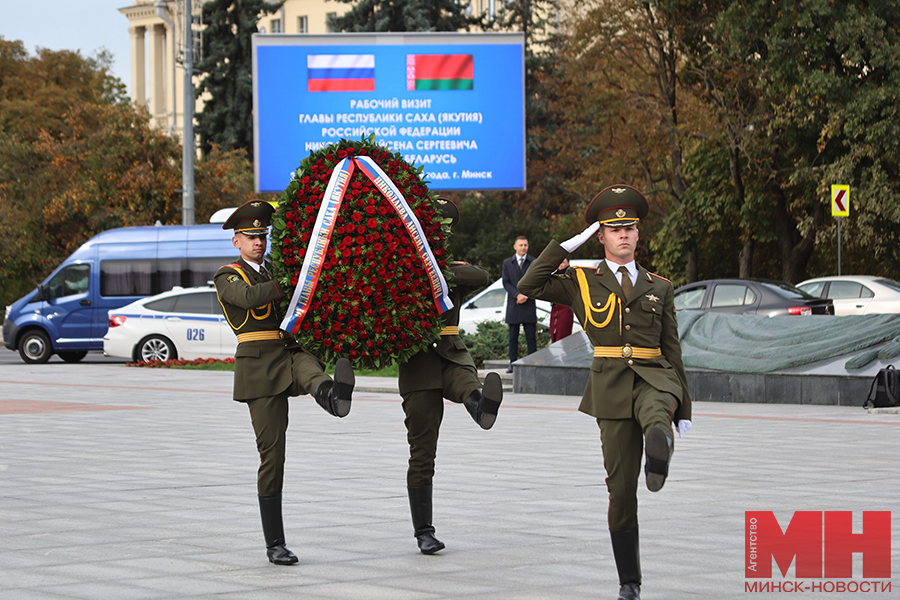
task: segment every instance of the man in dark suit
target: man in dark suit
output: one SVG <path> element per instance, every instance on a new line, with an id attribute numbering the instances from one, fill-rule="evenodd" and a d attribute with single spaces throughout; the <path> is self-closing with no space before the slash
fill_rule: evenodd
<path id="1" fill-rule="evenodd" d="M 294 564 L 299 560 L 285 545 L 282 515 L 282 496 L 288 415 L 288 397 L 313 393 L 317 403 L 333 416 L 342 417 L 349 413 L 355 379 L 349 361 L 342 359 L 336 363 L 334 380 L 324 372 L 322 362 L 299 346 L 290 335 L 279 329 L 282 318 L 277 312 L 275 302 L 285 295 L 262 265 L 267 243 L 266 238 L 273 208 L 268 202 L 251 201 L 238 208 L 224 224 L 223 229 L 234 229 L 233 245 L 241 252 L 238 260 L 219 269 L 214 277 L 217 294 L 227 320 L 237 336 L 233 399 L 248 405 L 260 457 L 258 476 L 258 496 L 268 559 L 278 565 Z"/>
<path id="2" fill-rule="evenodd" d="M 615 185 L 603 190 L 593 201 L 586 212 L 587 230 L 561 244 L 552 240 L 519 283 L 519 289 L 528 296 L 571 306 L 594 347 L 589 380 L 579 409 L 598 420 L 609 499 L 608 523 L 620 583 L 619 600 L 640 600 L 641 577 L 637 509 L 637 489 L 641 463 L 646 445 L 645 473 L 648 490 L 656 492 L 664 486 L 674 448 L 673 421 L 682 437 L 691 427 L 691 402 L 681 355 L 673 297 L 674 289 L 670 281 L 651 273 L 634 261 L 638 235 L 637 224 L 649 211 L 645 196 L 631 186 Z M 596 232 L 607 257 L 596 270 L 568 268 L 565 274 L 553 276 L 558 264 Z"/>
<path id="3" fill-rule="evenodd" d="M 399 366 L 399 390 L 402 397 L 410 452 L 407 480 L 409 501 L 414 531 L 420 551 L 424 554 L 433 554 L 446 546 L 434 536 L 435 529 L 432 524 L 432 502 L 433 480 L 438 437 L 444 409 L 444 398 L 463 404 L 477 424 L 484 429 L 490 429 L 494 424 L 502 398 L 502 383 L 497 373 L 488 373 L 483 384 L 479 381 L 475 364 L 459 334 L 459 306 L 468 294 L 486 286 L 489 282 L 489 275 L 484 269 L 462 262 L 453 262 L 445 271 L 453 307 L 442 315 L 443 324 L 440 340 Z M 459 209 L 449 200 L 438 198 L 437 207 L 444 216 L 451 219 L 451 228 L 459 219 Z"/>
<path id="4" fill-rule="evenodd" d="M 536 349 L 536 324 L 537 320 L 535 300 L 519 292 L 517 285 L 535 258 L 527 254 L 529 244 L 526 236 L 518 236 L 514 244 L 515 255 L 504 260 L 502 271 L 502 279 L 504 287 L 508 294 L 506 316 L 505 320 L 509 327 L 509 342 L 508 351 L 510 362 L 507 372 L 512 372 L 512 365 L 518 358 L 518 342 L 520 325 L 524 328 L 528 355 L 534 353 Z"/>

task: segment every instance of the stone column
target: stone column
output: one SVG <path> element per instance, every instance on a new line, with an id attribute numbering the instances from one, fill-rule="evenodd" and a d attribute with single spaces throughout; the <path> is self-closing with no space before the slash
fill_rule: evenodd
<path id="1" fill-rule="evenodd" d="M 150 29 L 149 66 L 149 105 L 151 116 L 158 121 L 166 119 L 166 112 L 164 77 L 165 72 L 164 59 L 164 25 L 152 25 Z"/>
<path id="2" fill-rule="evenodd" d="M 146 107 L 147 101 L 145 82 L 146 78 L 145 63 L 145 33 L 146 29 L 143 27 L 129 27 L 131 43 L 131 94 L 133 103 L 138 106 Z"/>

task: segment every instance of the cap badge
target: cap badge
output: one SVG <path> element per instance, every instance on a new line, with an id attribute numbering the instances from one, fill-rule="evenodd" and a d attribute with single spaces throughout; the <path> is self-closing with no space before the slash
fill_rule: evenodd
<path id="1" fill-rule="evenodd" d="M 613 193 L 620 194 L 625 192 L 626 190 L 627 189 L 623 187 L 621 188 L 612 188 L 611 190 Z"/>
<path id="2" fill-rule="evenodd" d="M 257 219 L 253 221 L 254 228 L 255 227 L 260 227 L 261 225 L 261 221 Z"/>
<path id="3" fill-rule="evenodd" d="M 439 199 L 435 200 L 438 202 L 436 203 L 442 204 L 442 205 L 447 203 L 447 201 L 439 198 Z"/>
<path id="4" fill-rule="evenodd" d="M 626 215 L 626 211 L 620 208 L 616 212 L 616 216 L 619 218 L 621 218 L 625 216 Z"/>
<path id="5" fill-rule="evenodd" d="M 257 201 L 258 202 L 251 202 L 251 204 L 249 204 L 255 208 L 258 207 L 262 205 L 262 203 Z"/>

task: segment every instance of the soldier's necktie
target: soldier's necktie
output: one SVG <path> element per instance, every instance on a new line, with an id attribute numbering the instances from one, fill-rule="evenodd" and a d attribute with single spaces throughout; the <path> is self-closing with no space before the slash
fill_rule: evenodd
<path id="1" fill-rule="evenodd" d="M 629 300 L 633 289 L 633 287 L 627 267 L 623 266 L 618 267 L 618 272 L 622 274 L 621 281 L 621 286 L 625 296 L 627 302 Z"/>
<path id="2" fill-rule="evenodd" d="M 267 281 L 271 280 L 271 278 L 268 273 L 265 267 L 261 266 L 260 269 L 260 273 L 263 279 L 263 280 Z"/>

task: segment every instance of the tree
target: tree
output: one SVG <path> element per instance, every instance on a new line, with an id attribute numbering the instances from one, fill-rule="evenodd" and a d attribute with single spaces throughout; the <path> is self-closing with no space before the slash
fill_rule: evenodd
<path id="1" fill-rule="evenodd" d="M 126 102 L 121 82 L 109 76 L 107 55 L 87 59 L 74 52 L 41 50 L 36 57 L 29 56 L 20 42 L 0 41 L 0 277 L 5 283 L 0 289 L 0 302 L 9 303 L 33 288 L 68 254 L 98 232 L 115 227 L 161 223 L 171 224 L 180 222 L 181 148 L 177 140 L 149 127 L 149 115 Z M 238 205 L 253 197 L 252 167 L 243 150 L 220 151 L 215 145 L 210 153 L 196 164 L 197 216 L 204 219 L 220 208 Z"/>
<path id="2" fill-rule="evenodd" d="M 477 20 L 466 16 L 466 6 L 456 0 L 336 0 L 336 1 L 353 5 L 351 9 L 342 16 L 333 18 L 331 25 L 336 31 L 355 32 L 406 32 L 451 31 L 468 30 Z"/>
<path id="3" fill-rule="evenodd" d="M 213 144 L 210 152 L 195 164 L 195 181 L 197 192 L 195 211 L 197 223 L 204 223 L 220 208 L 237 207 L 257 197 L 254 193 L 253 165 L 242 150 L 234 149 L 226 151 Z"/>
<path id="4" fill-rule="evenodd" d="M 257 26 L 260 15 L 273 13 L 281 7 L 282 2 L 270 3 L 266 0 L 211 0 L 202 4 L 202 17 L 205 27 L 203 38 L 203 58 L 197 68 L 201 75 L 196 91 L 197 97 L 208 94 L 203 109 L 196 116 L 201 148 L 204 153 L 209 153 L 214 143 L 225 149 L 243 149 L 252 160 L 253 154 L 252 40 L 252 35 L 258 31 Z"/>
<path id="5" fill-rule="evenodd" d="M 0 135 L 14 135 L 24 140 L 35 141 L 40 131 L 58 132 L 61 128 L 64 114 L 69 107 L 83 103 L 100 103 L 111 104 L 128 102 L 124 84 L 111 74 L 111 56 L 106 50 L 86 59 L 77 51 L 38 49 L 37 57 L 30 57 L 21 41 L 9 41 L 0 37 Z"/>
<path id="6" fill-rule="evenodd" d="M 557 163 L 578 166 L 564 184 L 571 195 L 581 198 L 573 208 L 580 212 L 599 189 L 615 183 L 632 184 L 647 195 L 652 207 L 650 217 L 641 224 L 642 232 L 655 243 L 638 245 L 639 260 L 654 268 L 656 255 L 668 257 L 662 271 L 679 279 L 695 280 L 698 274 L 699 252 L 689 219 L 671 220 L 682 213 L 690 183 L 685 175 L 685 155 L 689 138 L 706 128 L 696 97 L 683 88 L 679 78 L 683 62 L 681 40 L 692 32 L 687 28 L 691 22 L 674 9 L 695 10 L 694 21 L 705 22 L 696 2 L 609 0 L 590 0 L 579 5 L 565 28 L 569 33 L 561 47 L 561 71 L 555 87 L 559 114 L 557 133 L 548 141 L 557 151 Z M 662 227 L 666 236 L 653 235 Z M 660 242 L 670 244 L 661 248 Z"/>
<path id="7" fill-rule="evenodd" d="M 900 190 L 900 150 L 895 142 L 900 131 L 896 111 L 900 73 L 900 16 L 891 2 L 835 3 L 820 0 L 802 3 L 785 10 L 781 4 L 760 0 L 733 4 L 722 10 L 707 39 L 710 47 L 692 58 L 694 63 L 738 74 L 718 87 L 725 102 L 711 102 L 735 140 L 730 149 L 741 156 L 732 162 L 743 167 L 743 180 L 749 182 L 754 194 L 737 202 L 743 218 L 756 217 L 752 235 L 775 236 L 781 261 L 780 278 L 794 283 L 804 279 L 820 234 L 834 226 L 827 216 L 831 183 L 850 183 L 857 205 L 849 224 L 854 232 L 853 242 L 868 248 L 879 260 L 869 262 L 869 269 L 883 269 L 886 262 L 897 268 L 899 210 L 894 199 Z"/>

